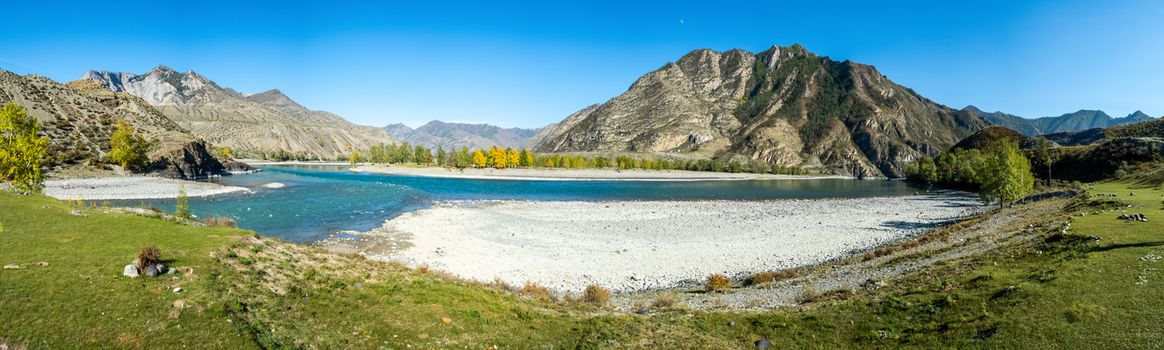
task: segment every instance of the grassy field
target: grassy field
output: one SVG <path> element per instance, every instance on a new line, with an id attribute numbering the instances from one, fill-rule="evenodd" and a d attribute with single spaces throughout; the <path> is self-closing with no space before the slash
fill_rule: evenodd
<path id="1" fill-rule="evenodd" d="M 1164 260 L 1164 192 L 1118 183 L 1094 184 L 1093 194 L 1118 194 L 1075 203 L 1061 214 L 1030 223 L 1002 249 L 925 269 L 875 290 L 806 292 L 815 301 L 798 307 L 758 312 L 694 312 L 678 306 L 643 315 L 618 313 L 576 303 L 534 301 L 502 286 L 465 282 L 431 271 L 419 271 L 268 239 L 255 239 L 242 230 L 198 228 L 156 219 L 86 210 L 88 216 L 71 215 L 67 204 L 46 198 L 0 194 L 0 264 L 19 264 L 21 268 L 0 271 L 0 338 L 38 348 L 278 348 L 293 347 L 344 348 L 653 348 L 748 348 L 759 338 L 771 339 L 776 348 L 931 347 L 984 348 L 1164 348 Z M 155 245 L 184 273 L 155 279 L 120 278 L 120 270 L 145 245 Z M 1118 214 L 1145 213 L 1148 223 L 1117 220 Z"/>

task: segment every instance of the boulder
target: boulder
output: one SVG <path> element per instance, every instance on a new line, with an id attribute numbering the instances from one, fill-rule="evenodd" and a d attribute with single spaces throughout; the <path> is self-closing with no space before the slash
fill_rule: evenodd
<path id="1" fill-rule="evenodd" d="M 155 277 L 160 274 L 159 273 L 159 272 L 157 264 L 150 264 L 145 267 L 141 273 L 146 276 L 149 277 Z"/>

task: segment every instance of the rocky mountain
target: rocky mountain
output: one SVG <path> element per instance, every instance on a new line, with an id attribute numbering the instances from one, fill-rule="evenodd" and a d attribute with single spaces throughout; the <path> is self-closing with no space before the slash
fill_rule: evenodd
<path id="1" fill-rule="evenodd" d="M 1000 112 L 987 113 L 973 106 L 967 106 L 963 111 L 977 115 L 994 125 L 1004 126 L 1030 136 L 1060 133 L 1077 132 L 1097 128 L 1106 128 L 1121 125 L 1136 123 L 1155 119 L 1140 111 L 1135 112 L 1122 118 L 1113 118 L 1102 111 L 1094 110 L 1083 110 L 1054 117 L 1046 117 L 1030 119 Z"/>
<path id="2" fill-rule="evenodd" d="M 350 149 L 364 149 L 374 144 L 395 142 L 381 128 L 355 125 L 334 114 L 307 109 L 276 89 L 248 96 L 218 84 L 192 71 L 181 73 L 164 66 L 160 66 L 142 75 L 97 71 L 87 72 L 81 79 L 95 81 L 110 90 L 140 97 L 193 134 L 215 144 L 233 149 L 240 156 L 257 157 L 280 150 L 322 159 L 333 159 L 346 156 Z"/>
<path id="3" fill-rule="evenodd" d="M 530 140 L 540 129 L 507 128 L 484 124 L 449 123 L 438 121 L 432 121 L 418 128 L 414 129 L 402 124 L 395 124 L 384 127 L 385 131 L 400 140 L 433 148 L 440 146 L 448 149 L 466 147 L 477 149 L 495 146 L 520 148 L 527 146 Z"/>
<path id="4" fill-rule="evenodd" d="M 109 151 L 109 139 L 118 120 L 125 120 L 152 142 L 149 170 L 171 177 L 184 178 L 200 178 L 224 173 L 229 170 L 245 170 L 247 165 L 220 158 L 210 151 L 213 147 L 188 132 L 142 99 L 129 94 L 113 92 L 94 82 L 83 81 L 61 84 L 41 76 L 22 76 L 0 69 L 0 103 L 13 102 L 23 107 L 41 123 L 43 133 L 50 138 L 48 161 L 52 167 L 82 166 L 102 159 Z"/>
<path id="5" fill-rule="evenodd" d="M 697 50 L 638 79 L 625 93 L 601 104 L 584 108 L 535 136 L 538 152 L 566 152 L 570 151 L 684 153 L 694 156 L 727 159 L 755 159 L 786 166 L 822 167 L 840 174 L 903 177 L 906 164 L 923 156 L 935 155 L 988 124 L 981 117 L 942 106 L 888 79 L 871 66 L 815 55 L 799 45 L 774 47 L 762 52 Z"/>

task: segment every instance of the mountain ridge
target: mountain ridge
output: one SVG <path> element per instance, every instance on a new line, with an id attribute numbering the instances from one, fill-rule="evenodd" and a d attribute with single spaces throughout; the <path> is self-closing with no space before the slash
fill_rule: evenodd
<path id="1" fill-rule="evenodd" d="M 256 94 L 246 95 L 229 88 L 223 88 L 213 81 L 191 70 L 185 73 L 180 73 L 164 65 L 160 65 L 141 75 L 130 73 L 89 70 L 81 79 L 95 81 L 110 90 L 140 97 L 193 134 L 219 145 L 230 148 L 241 156 L 258 157 L 277 152 L 288 152 L 315 159 L 335 159 L 345 157 L 354 149 L 365 149 L 377 143 L 392 143 L 396 141 L 380 128 L 356 125 L 332 113 L 308 109 L 275 89 Z"/>
<path id="2" fill-rule="evenodd" d="M 1081 110 L 1056 116 L 1035 118 L 1031 119 L 1001 112 L 985 112 L 974 106 L 963 107 L 963 111 L 976 114 L 994 125 L 1004 126 L 1022 133 L 1027 136 L 1033 136 L 1053 134 L 1078 132 L 1090 129 L 1111 127 L 1142 122 L 1156 119 L 1138 110 L 1124 117 L 1118 118 L 1112 117 L 1100 110 Z"/>
<path id="3" fill-rule="evenodd" d="M 823 168 L 842 175 L 901 177 L 908 162 L 946 150 L 964 137 L 988 125 L 983 119 L 936 103 L 903 86 L 895 84 L 871 66 L 816 55 L 798 44 L 786 47 L 776 46 L 757 54 L 737 49 L 720 52 L 708 49 L 695 50 L 637 79 L 624 93 L 598 105 L 589 106 L 548 127 L 535 137 L 538 152 L 568 152 L 575 151 L 668 153 L 729 160 L 759 160 L 778 165 Z"/>
<path id="4" fill-rule="evenodd" d="M 431 148 L 443 147 L 447 149 L 458 149 L 462 147 L 468 147 L 474 149 L 482 149 L 494 146 L 517 148 L 527 147 L 531 139 L 542 129 L 510 128 L 505 128 L 489 124 L 455 123 L 434 120 L 414 129 L 401 123 L 386 125 L 383 129 L 394 137 L 401 140 Z"/>

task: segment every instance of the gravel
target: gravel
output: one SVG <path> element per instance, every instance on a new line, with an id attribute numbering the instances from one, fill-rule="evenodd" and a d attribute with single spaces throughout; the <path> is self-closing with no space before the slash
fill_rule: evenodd
<path id="1" fill-rule="evenodd" d="M 561 293 L 577 293 L 593 282 L 620 293 L 698 285 L 712 272 L 737 277 L 756 272 L 811 265 L 920 233 L 932 226 L 982 210 L 975 197 L 956 194 L 847 199 L 751 201 L 623 201 L 601 202 L 465 201 L 442 202 L 431 208 L 408 213 L 386 222 L 383 227 L 363 234 L 365 239 L 408 237 L 408 242 L 397 249 L 371 249 L 361 252 L 376 259 L 400 261 L 413 266 L 425 265 L 466 278 L 487 282 L 499 278 L 516 286 L 532 281 Z"/>
<path id="2" fill-rule="evenodd" d="M 179 185 L 183 185 L 188 197 L 198 197 L 237 192 L 251 192 L 247 188 L 228 186 L 207 182 L 169 179 L 145 176 L 127 176 L 125 177 L 109 177 L 51 180 L 45 181 L 44 194 L 59 199 L 103 200 L 134 199 L 175 198 L 179 190 Z"/>

